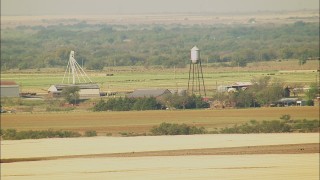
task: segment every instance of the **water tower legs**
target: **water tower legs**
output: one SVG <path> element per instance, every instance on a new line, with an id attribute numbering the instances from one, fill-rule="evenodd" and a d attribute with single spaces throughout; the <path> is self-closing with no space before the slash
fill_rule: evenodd
<path id="1" fill-rule="evenodd" d="M 197 62 L 199 63 L 194 63 L 190 62 L 189 71 L 188 88 L 188 94 L 196 94 L 201 96 L 202 95 L 201 91 L 203 90 L 204 96 L 206 96 L 206 90 L 205 88 L 203 74 L 201 61 Z M 202 84 L 202 90 L 201 87 L 201 82 Z M 200 74 L 201 72 L 201 76 Z"/>

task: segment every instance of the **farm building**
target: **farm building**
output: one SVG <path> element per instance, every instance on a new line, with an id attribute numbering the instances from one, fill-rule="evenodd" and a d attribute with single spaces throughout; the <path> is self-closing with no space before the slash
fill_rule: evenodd
<path id="1" fill-rule="evenodd" d="M 13 81 L 1 81 L 0 84 L 1 91 L 0 92 L 1 97 L 19 97 L 19 91 L 20 93 L 19 85 L 17 84 Z"/>
<path id="2" fill-rule="evenodd" d="M 253 85 L 252 84 L 251 82 L 237 82 L 233 84 L 232 83 L 231 88 L 235 88 L 236 90 L 240 90 L 240 89 L 244 90 Z"/>
<path id="3" fill-rule="evenodd" d="M 296 106 L 297 104 L 298 98 L 283 98 L 279 100 L 276 102 L 277 107 L 278 106 Z"/>
<path id="4" fill-rule="evenodd" d="M 132 98 L 137 98 L 150 97 L 161 98 L 168 94 L 173 94 L 167 89 L 138 89 L 136 90 L 127 96 L 127 97 Z"/>
<path id="5" fill-rule="evenodd" d="M 50 95 L 53 97 L 58 97 L 60 96 L 63 89 L 67 87 L 75 86 L 79 87 L 80 91 L 79 92 L 80 98 L 85 98 L 100 97 L 100 89 L 98 85 L 96 84 L 92 84 L 88 83 L 90 84 L 58 84 L 50 86 L 50 87 L 48 90 L 49 95 Z"/>
<path id="6" fill-rule="evenodd" d="M 242 90 L 244 90 L 253 85 L 252 84 L 251 82 L 235 82 L 234 84 L 230 85 L 226 85 L 226 86 L 224 85 L 218 86 L 217 89 L 218 92 L 235 92 L 241 89 Z"/>
<path id="7" fill-rule="evenodd" d="M 231 86 L 221 85 L 217 87 L 217 91 L 221 93 L 226 92 L 227 92 L 230 87 L 231 89 Z"/>

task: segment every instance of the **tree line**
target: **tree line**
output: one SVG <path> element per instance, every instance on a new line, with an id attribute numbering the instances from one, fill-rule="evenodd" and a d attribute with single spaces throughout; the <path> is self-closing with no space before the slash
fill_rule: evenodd
<path id="1" fill-rule="evenodd" d="M 183 96 L 175 94 L 169 94 L 162 98 L 157 99 L 154 97 L 132 98 L 125 97 L 113 98 L 109 99 L 106 101 L 102 99 L 93 107 L 93 111 L 124 111 L 139 110 L 137 111 L 146 110 L 156 110 L 169 108 L 172 109 L 189 109 L 208 108 L 210 103 L 203 101 L 202 96 L 188 95 L 183 95 Z"/>
<path id="2" fill-rule="evenodd" d="M 189 63 L 190 49 L 197 44 L 201 50 L 202 57 L 209 63 L 228 63 L 232 66 L 246 66 L 248 62 L 263 61 L 269 61 L 275 59 L 299 59 L 302 63 L 311 58 L 319 58 L 319 23 L 306 23 L 302 21 L 295 22 L 297 23 L 280 25 L 270 24 L 238 25 L 181 25 L 177 24 L 167 25 L 156 24 L 148 25 L 125 25 L 91 24 L 80 22 L 76 24 L 63 24 L 47 26 L 21 26 L 1 30 L 1 70 L 16 68 L 22 69 L 66 66 L 71 49 L 76 52 L 75 57 L 79 63 L 88 69 L 100 70 L 104 67 L 117 66 L 130 66 L 141 65 L 145 66 L 184 67 Z"/>

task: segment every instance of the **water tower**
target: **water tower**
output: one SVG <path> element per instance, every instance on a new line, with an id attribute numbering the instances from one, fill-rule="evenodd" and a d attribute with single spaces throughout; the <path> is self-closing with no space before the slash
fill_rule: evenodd
<path id="1" fill-rule="evenodd" d="M 204 94 L 204 96 L 206 96 L 206 92 L 204 82 L 202 67 L 200 55 L 200 49 L 196 46 L 194 46 L 191 50 L 191 55 L 189 72 L 188 89 L 188 93 L 191 94 L 199 94 L 200 96 L 202 95 L 201 92 L 205 93 Z M 202 89 L 201 87 L 202 85 Z"/>

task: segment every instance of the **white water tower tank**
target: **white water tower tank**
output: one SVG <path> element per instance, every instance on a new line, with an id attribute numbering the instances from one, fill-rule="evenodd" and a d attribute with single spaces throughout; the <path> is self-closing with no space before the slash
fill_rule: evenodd
<path id="1" fill-rule="evenodd" d="M 75 52 L 73 51 L 71 51 L 70 54 L 69 58 L 72 58 L 70 57 L 74 58 L 74 56 Z"/>
<path id="2" fill-rule="evenodd" d="M 194 46 L 191 50 L 191 60 L 193 64 L 197 64 L 199 62 L 200 58 L 200 51 L 198 47 L 196 46 Z"/>

